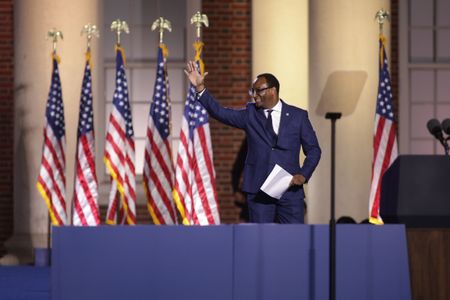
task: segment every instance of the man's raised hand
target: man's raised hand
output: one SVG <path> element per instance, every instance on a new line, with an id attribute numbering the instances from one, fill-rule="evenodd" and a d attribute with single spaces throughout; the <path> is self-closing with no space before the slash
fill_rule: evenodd
<path id="1" fill-rule="evenodd" d="M 196 63 L 192 61 L 189 61 L 185 70 L 184 71 L 192 85 L 194 86 L 197 92 L 201 92 L 205 87 L 204 80 L 207 75 L 208 75 L 208 72 L 205 72 L 202 76 Z"/>

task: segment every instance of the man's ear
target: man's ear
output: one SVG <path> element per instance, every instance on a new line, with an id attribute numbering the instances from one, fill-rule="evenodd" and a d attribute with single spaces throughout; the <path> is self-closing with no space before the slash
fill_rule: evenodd
<path id="1" fill-rule="evenodd" d="M 277 97 L 277 92 L 275 87 L 272 87 L 270 90 L 273 96 L 276 97 Z"/>

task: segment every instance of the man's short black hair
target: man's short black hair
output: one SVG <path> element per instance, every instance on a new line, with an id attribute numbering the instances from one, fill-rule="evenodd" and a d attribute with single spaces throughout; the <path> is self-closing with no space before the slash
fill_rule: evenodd
<path id="1" fill-rule="evenodd" d="M 277 94 L 279 94 L 280 86 L 279 82 L 276 77 L 272 74 L 268 73 L 264 73 L 257 75 L 258 80 L 261 77 L 266 79 L 266 83 L 267 82 L 269 87 L 275 87 L 277 92 Z"/>

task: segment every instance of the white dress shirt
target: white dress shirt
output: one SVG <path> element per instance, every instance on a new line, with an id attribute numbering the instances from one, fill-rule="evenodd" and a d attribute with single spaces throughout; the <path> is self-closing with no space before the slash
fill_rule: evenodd
<path id="1" fill-rule="evenodd" d="M 279 99 L 277 103 L 273 108 L 270 109 L 271 111 L 272 109 L 271 117 L 272 115 L 272 125 L 275 133 L 278 135 L 281 117 L 282 105 L 282 103 Z M 268 115 L 268 111 L 269 109 L 264 109 L 264 113 L 267 119 Z"/>

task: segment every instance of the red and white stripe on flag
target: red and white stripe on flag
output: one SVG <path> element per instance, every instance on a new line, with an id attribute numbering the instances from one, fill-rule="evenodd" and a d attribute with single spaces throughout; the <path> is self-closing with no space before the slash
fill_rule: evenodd
<path id="1" fill-rule="evenodd" d="M 373 151 L 372 178 L 371 182 L 369 204 L 370 222 L 376 224 L 384 224 L 380 215 L 380 203 L 382 178 L 385 172 L 398 156 L 398 148 L 396 135 L 397 127 L 394 116 L 392 98 L 392 90 L 390 77 L 388 67 L 388 62 L 385 50 L 385 38 L 380 35 L 379 48 L 380 49 L 379 56 L 379 80 L 376 109 Z"/>
<path id="2" fill-rule="evenodd" d="M 80 107 L 78 129 L 78 142 L 76 155 L 75 176 L 75 183 L 73 205 L 73 225 L 78 226 L 95 226 L 100 224 L 100 218 L 98 206 L 98 186 L 95 167 L 95 159 L 93 111 L 93 104 L 90 53 L 86 53 L 86 63 L 84 76 L 81 90 Z"/>
<path id="3" fill-rule="evenodd" d="M 61 84 L 58 67 L 59 58 L 54 54 L 52 59 L 53 65 L 52 78 L 47 101 L 45 117 L 45 124 L 43 132 L 44 139 L 43 144 L 43 149 L 37 184 L 37 188 L 48 207 L 50 217 L 53 225 L 66 225 L 68 222 L 66 208 L 65 152 L 66 143 L 65 134 L 65 129 L 64 110 L 62 98 Z"/>
<path id="4" fill-rule="evenodd" d="M 189 129 L 188 120 L 183 117 L 180 138 L 180 142 L 176 165 L 174 196 L 176 203 L 182 217 L 183 224 L 188 225 L 205 225 L 220 224 L 220 220 L 219 211 L 217 203 L 217 196 L 215 188 L 215 176 L 213 163 L 209 124 L 206 124 L 194 130 L 192 137 L 189 137 Z"/>
<path id="5" fill-rule="evenodd" d="M 176 163 L 175 178 L 175 184 L 173 194 L 176 205 L 182 217 L 183 224 L 188 225 L 201 225 L 220 224 L 220 218 L 216 191 L 214 166 L 208 115 L 206 111 L 200 103 L 196 99 L 196 95 L 195 88 L 191 85 L 189 89 L 182 119 L 182 123 L 180 135 L 180 141 Z M 199 66 L 202 74 L 204 73 L 204 65 L 201 59 L 201 54 L 203 46 L 203 42 L 198 41 L 194 43 L 196 64 Z"/>
<path id="6" fill-rule="evenodd" d="M 156 74 L 153 97 L 149 113 L 145 151 L 143 177 L 144 189 L 146 194 L 148 210 L 153 220 L 154 224 L 177 224 L 177 219 L 174 204 L 172 199 L 173 179 L 173 171 L 172 152 L 169 139 L 170 135 L 170 122 L 169 87 L 166 64 L 167 49 L 164 44 L 160 44 L 158 51 L 158 56 Z"/>
<path id="7" fill-rule="evenodd" d="M 121 196 L 117 189 L 117 182 L 111 178 L 111 187 L 109 197 L 109 203 L 106 216 L 106 223 L 111 225 L 116 224 L 125 224 L 126 220 L 125 219 L 125 215 L 123 205 L 121 205 Z"/>
<path id="8" fill-rule="evenodd" d="M 104 161 L 112 177 L 116 184 L 111 186 L 111 194 L 115 194 L 116 188 L 120 196 L 124 211 L 126 223 L 130 225 L 136 224 L 136 186 L 134 131 L 133 132 L 131 109 L 128 94 L 128 88 L 124 64 L 124 52 L 122 48 L 116 47 L 116 86 L 113 97 L 113 104 L 109 119 L 106 136 L 106 142 L 104 156 Z M 114 205 L 114 201 L 110 201 L 108 211 L 111 211 L 111 206 Z M 110 196 L 110 200 L 116 198 Z"/>

